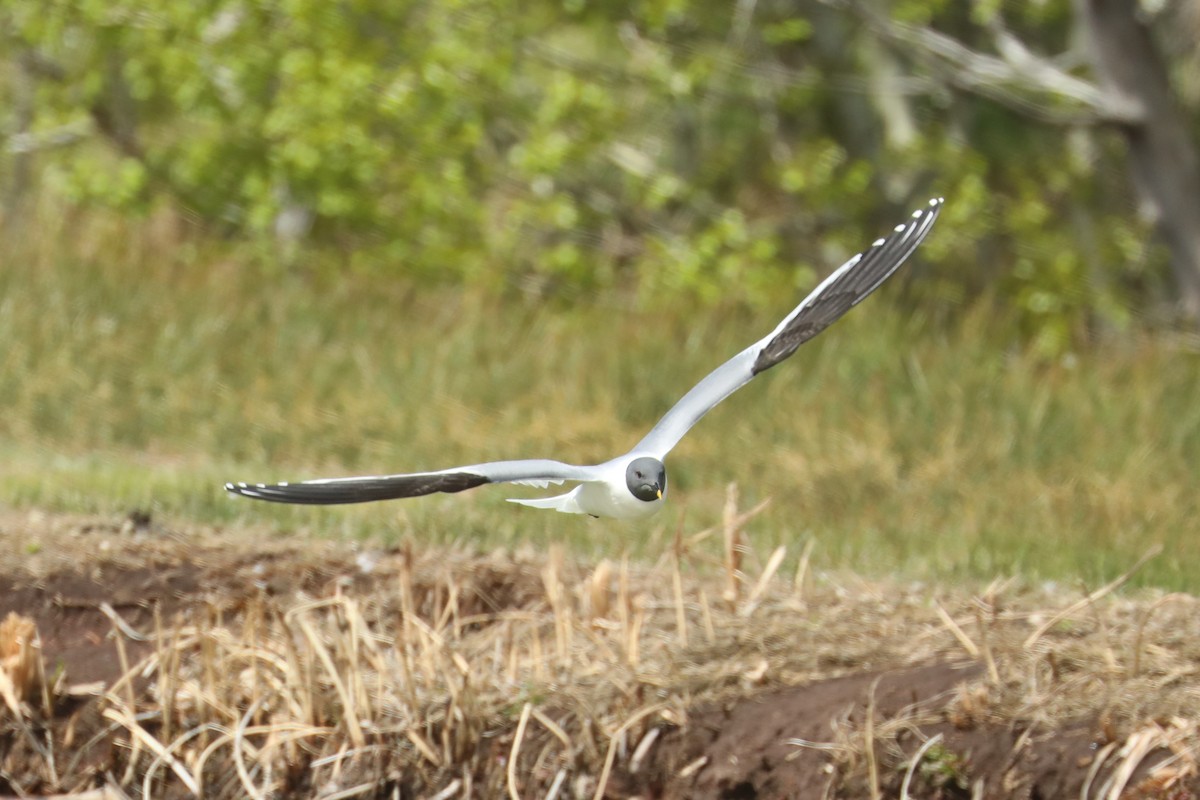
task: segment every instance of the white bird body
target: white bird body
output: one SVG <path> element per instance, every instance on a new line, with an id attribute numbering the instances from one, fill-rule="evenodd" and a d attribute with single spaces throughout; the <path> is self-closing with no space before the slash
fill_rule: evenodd
<path id="1" fill-rule="evenodd" d="M 720 402 L 756 376 L 791 356 L 800 345 L 817 335 L 888 279 L 928 234 L 941 209 L 942 199 L 938 197 L 882 238 L 835 270 L 768 334 L 719 366 L 686 393 L 630 452 L 599 465 L 580 466 L 542 458 L 493 462 L 437 471 L 271 484 L 228 483 L 224 486 L 229 493 L 276 502 L 307 504 L 344 504 L 418 496 L 438 492 L 457 492 L 490 483 L 514 483 L 544 488 L 551 484 L 578 483 L 572 490 L 554 497 L 510 500 L 523 506 L 628 520 L 648 517 L 662 507 L 667 487 L 664 458 L 697 421 Z"/>
<path id="2" fill-rule="evenodd" d="M 661 487 L 661 496 L 648 501 L 638 499 L 626 487 L 625 476 L 631 463 L 645 454 L 633 453 L 594 467 L 596 478 L 582 483 L 567 493 L 546 498 L 510 498 L 509 502 L 535 508 L 552 509 L 561 512 L 628 520 L 642 519 L 653 515 L 661 508 L 666 496 L 666 486 Z"/>

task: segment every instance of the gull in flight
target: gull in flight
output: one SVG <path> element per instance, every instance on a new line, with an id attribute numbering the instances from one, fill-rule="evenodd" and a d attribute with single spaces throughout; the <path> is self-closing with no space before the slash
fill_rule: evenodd
<path id="1" fill-rule="evenodd" d="M 274 502 L 318 505 L 355 503 L 413 497 L 441 492 L 454 493 L 491 483 L 513 483 L 544 488 L 566 482 L 579 484 L 567 493 L 547 498 L 510 500 L 526 506 L 603 517 L 634 519 L 650 516 L 662 506 L 667 487 L 664 458 L 693 425 L 720 402 L 755 377 L 791 356 L 800 345 L 813 338 L 879 287 L 924 240 L 941 210 L 943 198 L 935 198 L 888 234 L 841 266 L 817 286 L 774 330 L 715 369 L 684 395 L 631 451 L 598 465 L 579 466 L 548 459 L 509 460 L 457 467 L 431 472 L 312 480 L 294 483 L 227 483 L 224 489 L 233 494 Z"/>

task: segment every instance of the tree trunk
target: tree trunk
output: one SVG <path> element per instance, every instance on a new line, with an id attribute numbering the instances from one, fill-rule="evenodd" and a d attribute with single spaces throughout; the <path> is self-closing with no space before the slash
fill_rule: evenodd
<path id="1" fill-rule="evenodd" d="M 1139 120 L 1118 122 L 1128 147 L 1133 180 L 1143 203 L 1152 210 L 1157 225 L 1168 246 L 1182 309 L 1191 318 L 1200 320 L 1200 154 L 1170 85 L 1167 69 L 1144 21 L 1139 16 L 1138 3 L 1128 0 L 1076 0 L 1079 16 L 1090 39 L 1093 67 L 1102 87 L 1126 105 L 1139 109 Z"/>
<path id="2" fill-rule="evenodd" d="M 11 229 L 20 228 L 18 217 L 25 211 L 32 178 L 32 152 L 16 150 L 10 152 L 7 184 L 0 189 L 0 224 Z M 13 62 L 11 76 L 13 100 L 13 116 L 12 135 L 19 136 L 28 135 L 32 127 L 35 109 L 35 77 L 27 62 L 26 54 L 20 54 Z"/>

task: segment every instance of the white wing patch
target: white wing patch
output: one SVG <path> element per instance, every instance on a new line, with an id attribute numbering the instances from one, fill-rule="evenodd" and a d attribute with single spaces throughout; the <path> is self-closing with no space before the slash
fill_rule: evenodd
<path id="1" fill-rule="evenodd" d="M 512 480 L 511 483 L 543 489 L 548 488 L 551 484 L 560 485 L 564 482 L 563 479 L 536 479 L 532 478 L 530 479 Z"/>

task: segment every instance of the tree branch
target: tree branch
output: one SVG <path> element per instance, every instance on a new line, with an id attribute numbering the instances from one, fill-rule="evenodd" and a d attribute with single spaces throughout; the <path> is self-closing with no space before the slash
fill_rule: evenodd
<path id="1" fill-rule="evenodd" d="M 1109 92 L 1060 68 L 1053 60 L 1032 52 L 997 22 L 993 28 L 998 57 L 978 52 L 950 36 L 926 27 L 897 22 L 878 14 L 864 3 L 852 0 L 852 7 L 882 39 L 923 56 L 948 84 L 990 98 L 1023 114 L 1056 124 L 1140 123 L 1144 112 L 1138 103 L 1127 96 Z M 1036 94 L 1073 104 L 1080 110 L 1061 110 L 1050 107 L 1045 98 L 1039 99 Z"/>
<path id="2" fill-rule="evenodd" d="M 27 154 L 70 146 L 90 137 L 94 131 L 91 119 L 80 119 L 46 131 L 28 132 L 18 132 L 8 137 L 4 147 L 6 152 L 16 155 Z"/>

